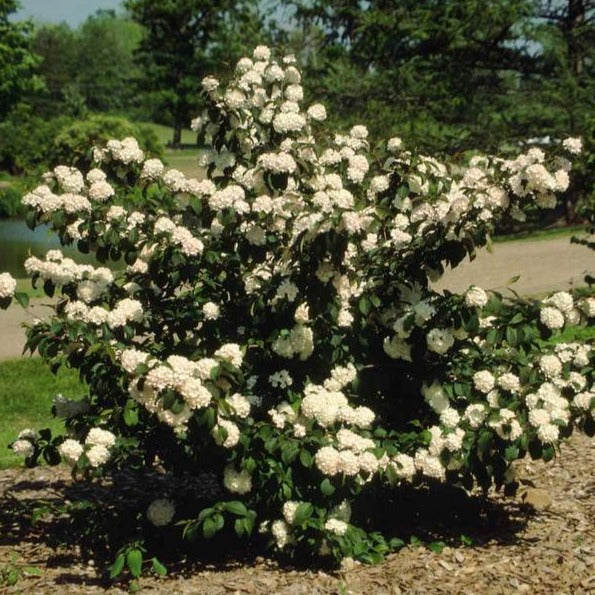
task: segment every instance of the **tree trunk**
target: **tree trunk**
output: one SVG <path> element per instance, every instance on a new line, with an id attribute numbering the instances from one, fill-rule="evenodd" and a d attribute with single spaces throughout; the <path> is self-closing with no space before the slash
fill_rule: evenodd
<path id="1" fill-rule="evenodd" d="M 585 11 L 584 0 L 568 0 L 568 11 L 566 27 L 568 50 L 568 58 L 570 70 L 575 77 L 581 76 L 584 70 L 584 50 L 580 36 L 580 28 L 584 25 L 585 17 Z"/>
<path id="2" fill-rule="evenodd" d="M 180 117 L 176 116 L 174 124 L 173 137 L 172 142 L 172 146 L 176 148 L 180 147 L 181 143 L 182 131 L 182 120 Z"/>
<path id="3" fill-rule="evenodd" d="M 584 0 L 568 0 L 567 7 L 567 14 L 563 23 L 564 31 L 567 47 L 567 53 L 568 67 L 572 77 L 577 81 L 584 75 L 584 55 L 585 53 L 581 36 L 581 29 L 584 25 L 585 21 L 586 13 Z M 565 202 L 565 218 L 567 226 L 574 223 L 576 218 L 576 207 L 579 197 L 575 184 L 570 185 Z M 568 111 L 570 128 L 569 133 L 574 134 L 581 133 L 577 129 L 578 125 L 573 105 L 570 105 Z"/>

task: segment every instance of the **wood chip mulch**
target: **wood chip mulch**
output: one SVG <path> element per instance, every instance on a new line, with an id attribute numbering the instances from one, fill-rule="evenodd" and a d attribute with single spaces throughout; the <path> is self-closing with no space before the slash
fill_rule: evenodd
<path id="1" fill-rule="evenodd" d="M 524 486 L 514 499 L 492 494 L 491 503 L 501 510 L 502 522 L 487 532 L 466 533 L 474 543 L 467 546 L 451 541 L 439 554 L 424 547 L 406 547 L 377 566 L 347 565 L 337 572 L 285 568 L 260 558 L 250 563 L 183 567 L 164 579 L 150 577 L 140 578 L 141 593 L 194 594 L 266 594 L 305 595 L 334 593 L 347 594 L 421 594 L 463 593 L 467 595 L 506 595 L 516 593 L 558 595 L 595 594 L 595 439 L 576 434 L 562 446 L 562 454 L 550 464 L 525 460 L 517 463 L 517 474 Z M 69 481 L 67 469 L 41 467 L 34 469 L 12 469 L 0 471 L 0 573 L 11 565 L 19 569 L 19 581 L 12 587 L 0 585 L 0 593 L 70 594 L 127 593 L 125 584 L 109 586 L 93 560 L 83 560 L 77 548 L 55 550 L 49 547 L 41 532 L 18 514 L 18 506 L 56 493 Z M 33 566 L 39 574 L 27 572 Z"/>

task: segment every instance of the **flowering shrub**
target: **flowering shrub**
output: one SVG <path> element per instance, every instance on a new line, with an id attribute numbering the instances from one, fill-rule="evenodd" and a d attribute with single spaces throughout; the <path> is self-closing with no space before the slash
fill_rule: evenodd
<path id="1" fill-rule="evenodd" d="M 356 126 L 347 135 L 330 135 L 324 126 L 325 108 L 317 104 L 304 109 L 300 75 L 292 56 L 277 62 L 265 46 L 242 59 L 225 87 L 212 76 L 202 82 L 210 107 L 192 123 L 202 142 L 211 148 L 200 157 L 206 173 L 204 180 L 188 179 L 178 170 L 166 170 L 158 159 L 145 159 L 135 140 L 112 141 L 95 151 L 96 167 L 87 172 L 60 166 L 44 176 L 44 183 L 24 197 L 30 226 L 50 223 L 64 244 L 94 253 L 101 264 L 122 259 L 127 264 L 118 269 L 79 265 L 52 249 L 43 260 L 32 257 L 25 262 L 34 284 L 42 284 L 48 296 L 58 293 L 54 315 L 28 329 L 28 349 L 37 350 L 50 365 L 78 368 L 89 393 L 76 402 L 60 397 L 55 403 L 55 414 L 65 418 L 69 437 L 38 436 L 26 430 L 12 446 L 34 465 L 40 456 L 72 465 L 74 476 L 90 480 L 153 469 L 172 480 L 138 499 L 135 511 L 118 519 L 137 540 L 209 538 L 217 534 L 267 540 L 273 549 L 340 559 L 349 556 L 369 562 L 399 543 L 374 529 L 373 511 L 362 505 L 381 487 L 451 482 L 467 487 L 511 486 L 510 463 L 530 453 L 533 458 L 552 459 L 558 442 L 577 427 L 593 433 L 594 424 L 593 356 L 590 346 L 542 341 L 566 325 L 582 324 L 595 316 L 595 298 L 576 299 L 562 291 L 544 300 L 507 302 L 500 295 L 474 286 L 462 295 L 432 291 L 431 281 L 487 243 L 495 221 L 507 217 L 521 219 L 527 205 L 550 209 L 569 184 L 570 157 L 581 145 L 575 138 L 564 142 L 557 155 L 546 155 L 539 148 L 507 160 L 476 156 L 467 167 L 451 166 L 405 149 L 398 138 L 370 148 L 365 126 Z M 138 569 L 138 550 L 127 550 L 125 537 L 112 573 L 122 570 L 125 551 L 136 551 L 128 567 Z M 0 299 L 15 291 L 9 279 L 0 276 Z"/>

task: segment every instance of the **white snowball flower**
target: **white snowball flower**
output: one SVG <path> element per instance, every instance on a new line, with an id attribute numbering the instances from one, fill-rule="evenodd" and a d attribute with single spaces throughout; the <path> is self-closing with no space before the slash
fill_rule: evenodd
<path id="1" fill-rule="evenodd" d="M 107 447 L 101 444 L 95 444 L 88 449 L 85 453 L 92 467 L 97 467 L 104 464 L 108 461 L 110 457 L 110 453 Z"/>
<path id="2" fill-rule="evenodd" d="M 109 448 L 114 445 L 116 440 L 116 436 L 109 431 L 98 428 L 92 428 L 89 432 L 85 441 L 85 444 L 91 446 L 99 445 L 104 446 Z"/>
<path id="3" fill-rule="evenodd" d="M 346 522 L 335 518 L 331 518 L 326 521 L 325 526 L 324 526 L 326 530 L 339 536 L 341 536 L 345 534 L 349 526 Z"/>
<path id="4" fill-rule="evenodd" d="M 16 281 L 9 273 L 0 273 L 0 299 L 4 299 L 13 297 L 17 286 Z"/>
<path id="5" fill-rule="evenodd" d="M 581 153 L 583 148 L 582 141 L 581 137 L 569 137 L 563 141 L 562 145 L 570 154 L 577 155 Z"/>
<path id="6" fill-rule="evenodd" d="M 484 307 L 488 302 L 488 297 L 486 292 L 482 288 L 475 286 L 471 286 L 465 294 L 465 304 L 470 307 Z"/>
<path id="7" fill-rule="evenodd" d="M 473 379 L 474 387 L 479 391 L 485 394 L 489 393 L 493 389 L 495 385 L 495 379 L 492 373 L 487 370 L 482 370 L 477 372 L 473 375 Z"/>
<path id="8" fill-rule="evenodd" d="M 84 449 L 82 445 L 77 441 L 73 439 L 67 439 L 58 447 L 58 451 L 62 457 L 67 463 L 72 465 L 76 463 L 82 454 Z"/>
<path id="9" fill-rule="evenodd" d="M 146 515 L 148 520 L 156 527 L 162 527 L 168 525 L 175 515 L 175 505 L 173 501 L 169 499 L 154 499 L 148 507 Z"/>
<path id="10" fill-rule="evenodd" d="M 278 548 L 282 549 L 290 542 L 290 537 L 289 533 L 288 526 L 283 520 L 275 520 L 271 525 L 271 532 Z"/>
<path id="11" fill-rule="evenodd" d="M 540 313 L 540 320 L 547 328 L 552 329 L 559 329 L 563 328 L 565 322 L 563 313 L 555 307 L 548 307 L 541 308 Z"/>
<path id="12" fill-rule="evenodd" d="M 34 452 L 34 447 L 32 443 L 28 440 L 22 439 L 18 439 L 12 443 L 11 448 L 16 454 L 22 456 L 27 457 L 31 456 Z"/>
<path id="13" fill-rule="evenodd" d="M 447 329 L 439 328 L 435 328 L 430 331 L 427 336 L 427 345 L 429 350 L 439 354 L 444 354 L 454 345 L 455 339 L 451 332 Z"/>
<path id="14" fill-rule="evenodd" d="M 229 465 L 224 468 L 223 483 L 226 489 L 233 493 L 241 494 L 245 494 L 251 491 L 252 487 L 252 480 L 249 472 L 244 469 L 239 472 L 231 465 Z"/>
<path id="15" fill-rule="evenodd" d="M 560 375 L 562 371 L 562 363 L 556 355 L 545 355 L 540 358 L 539 362 L 539 366 L 541 370 L 548 379 L 556 377 Z"/>
<path id="16" fill-rule="evenodd" d="M 498 384 L 501 388 L 510 392 L 518 392 L 520 389 L 520 382 L 519 377 L 512 373 L 506 373 L 499 376 L 498 380 Z"/>
<path id="17" fill-rule="evenodd" d="M 327 118 L 327 114 L 325 106 L 319 103 L 311 105 L 307 111 L 308 117 L 313 120 L 318 121 L 323 121 Z"/>
<path id="18" fill-rule="evenodd" d="M 220 313 L 220 309 L 218 305 L 212 302 L 208 302 L 203 305 L 202 310 L 206 320 L 215 320 L 219 317 Z"/>

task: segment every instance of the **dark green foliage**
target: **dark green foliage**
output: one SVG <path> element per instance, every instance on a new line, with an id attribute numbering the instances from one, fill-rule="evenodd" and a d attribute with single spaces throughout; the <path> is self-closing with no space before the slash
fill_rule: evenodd
<path id="1" fill-rule="evenodd" d="M 29 174 L 61 164 L 81 166 L 89 165 L 93 146 L 104 144 L 110 139 L 120 139 L 130 136 L 136 137 L 141 147 L 151 156 L 160 156 L 163 150 L 155 133 L 150 127 L 133 124 L 124 118 L 104 115 L 93 115 L 84 120 L 74 121 L 71 117 L 65 116 L 57 117 L 46 120 L 33 114 L 27 106 L 22 106 L 0 125 L 0 168 L 15 174 Z"/>
<path id="2" fill-rule="evenodd" d="M 39 59 L 30 51 L 30 43 L 29 34 L 31 30 L 31 23 L 14 23 L 8 17 L 18 9 L 19 3 L 15 0 L 0 0 L 0 116 L 5 116 L 24 94 L 39 89 L 42 83 L 35 75 L 35 69 Z"/>
<path id="3" fill-rule="evenodd" d="M 46 84 L 46 91 L 31 99 L 44 115 L 50 116 L 65 112 L 79 117 L 87 111 L 110 111 L 126 109 L 136 104 L 133 80 L 140 76 L 133 62 L 133 53 L 141 37 L 141 28 L 130 20 L 118 16 L 112 11 L 100 10 L 85 21 L 76 31 L 64 23 L 43 25 L 36 30 L 32 41 L 34 50 L 41 58 L 39 72 Z"/>
<path id="4" fill-rule="evenodd" d="M 198 111 L 201 79 L 213 69 L 213 58 L 229 64 L 260 37 L 260 21 L 254 0 L 227 0 L 216 2 L 208 0 L 167 0 L 159 3 L 149 0 L 126 0 L 125 5 L 134 20 L 145 28 L 145 33 L 137 53 L 138 64 L 143 67 L 142 90 L 147 93 L 154 104 L 174 127 L 173 145 L 179 145 L 181 140 L 181 129 L 188 124 Z"/>
<path id="5" fill-rule="evenodd" d="M 64 126 L 70 125 L 72 119 L 67 116 L 61 116 L 47 120 L 40 117 L 28 106 L 22 105 L 11 113 L 9 117 L 0 123 L 0 168 L 13 174 L 24 174 L 33 175 L 36 171 L 47 167 L 51 160 L 53 140 Z"/>
<path id="6" fill-rule="evenodd" d="M 67 164 L 79 167 L 88 166 L 91 161 L 93 146 L 104 145 L 109 139 L 121 139 L 132 136 L 137 139 L 142 149 L 152 156 L 161 156 L 162 148 L 154 131 L 147 126 L 133 124 L 123 118 L 105 115 L 93 115 L 85 120 L 75 122 L 63 128 L 53 141 L 51 160 L 51 165 Z"/>
<path id="7" fill-rule="evenodd" d="M 0 186 L 0 218 L 8 218 L 15 217 L 23 213 L 23 209 L 21 205 L 21 193 L 15 188 L 11 186 Z"/>

